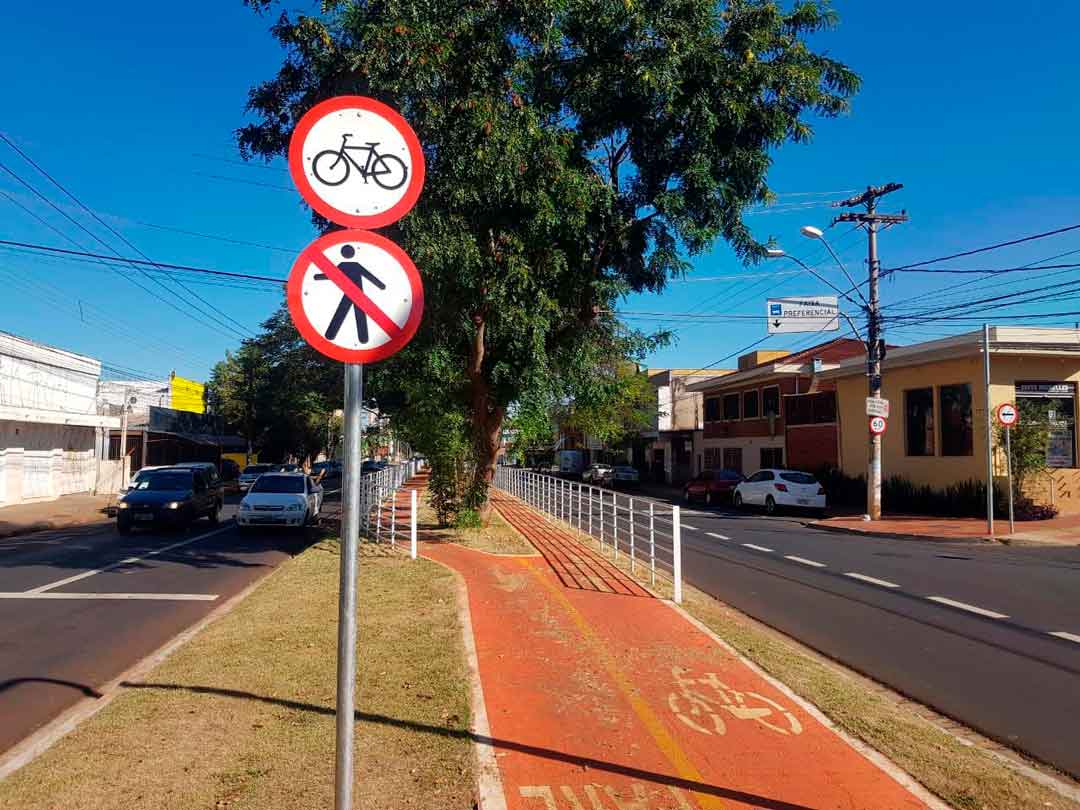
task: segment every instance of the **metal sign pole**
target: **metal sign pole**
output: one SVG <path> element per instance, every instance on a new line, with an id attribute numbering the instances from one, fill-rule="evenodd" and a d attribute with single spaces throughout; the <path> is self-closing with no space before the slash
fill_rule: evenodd
<path id="1" fill-rule="evenodd" d="M 1009 531 L 1012 535 L 1015 529 L 1014 524 L 1013 491 L 1013 487 L 1011 463 L 1011 443 L 1010 439 L 1011 431 L 1011 426 L 1005 425 L 1005 442 L 1007 475 L 1008 497 Z"/>
<path id="2" fill-rule="evenodd" d="M 363 364 L 350 363 L 345 365 L 345 409 L 344 424 L 345 454 L 340 555 L 340 571 L 336 721 L 335 810 L 352 810 L 353 772 L 354 708 L 356 675 L 357 605 L 356 569 L 359 529 L 362 450 Z"/>

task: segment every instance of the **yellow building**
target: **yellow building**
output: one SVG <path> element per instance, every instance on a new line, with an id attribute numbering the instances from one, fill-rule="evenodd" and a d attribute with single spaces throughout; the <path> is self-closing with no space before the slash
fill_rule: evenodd
<path id="1" fill-rule="evenodd" d="M 987 427 L 1000 403 L 1024 404 L 1025 399 L 1044 413 L 1051 426 L 1046 471 L 1026 493 L 1039 503 L 1052 503 L 1063 513 L 1080 512 L 1080 480 L 1076 438 L 1077 388 L 1080 381 L 1080 330 L 1059 328 L 995 327 L 989 328 L 989 386 L 986 379 L 983 330 L 908 346 L 888 349 L 882 372 L 882 396 L 890 402 L 891 414 L 883 441 L 882 478 L 901 476 L 917 484 L 940 488 L 969 479 L 987 480 Z M 820 375 L 822 380 L 834 380 L 837 384 L 840 467 L 851 476 L 866 474 L 869 446 L 866 364 L 865 357 L 847 360 Z M 1005 489 L 1004 453 L 994 437 L 991 444 L 995 479 Z"/>
<path id="2" fill-rule="evenodd" d="M 170 407 L 175 410 L 184 411 L 201 414 L 205 412 L 205 403 L 204 399 L 205 385 L 199 382 L 181 377 L 174 372 L 170 376 Z"/>

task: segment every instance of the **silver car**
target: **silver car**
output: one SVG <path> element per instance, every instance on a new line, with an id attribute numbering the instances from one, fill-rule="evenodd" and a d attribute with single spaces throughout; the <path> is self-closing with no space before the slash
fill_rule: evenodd
<path id="1" fill-rule="evenodd" d="M 634 467 L 628 466 L 616 466 L 613 472 L 612 485 L 617 486 L 636 487 L 640 482 L 640 477 L 638 472 Z"/>
<path id="2" fill-rule="evenodd" d="M 268 464 L 255 464 L 244 467 L 239 476 L 238 481 L 238 486 L 241 492 L 247 492 L 255 481 L 262 475 L 273 470 L 274 465 Z"/>

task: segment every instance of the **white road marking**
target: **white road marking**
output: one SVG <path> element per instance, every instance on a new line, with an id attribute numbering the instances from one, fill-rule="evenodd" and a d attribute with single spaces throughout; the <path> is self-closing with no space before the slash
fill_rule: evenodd
<path id="1" fill-rule="evenodd" d="M 1080 635 L 1078 635 L 1062 631 L 1058 631 L 1054 632 L 1050 632 L 1049 634 L 1058 638 L 1059 638 L 1077 643 L 1080 643 Z"/>
<path id="2" fill-rule="evenodd" d="M 714 538 L 722 540 L 730 540 L 731 538 L 724 535 L 719 534 L 710 532 L 706 532 L 707 535 Z"/>
<path id="3" fill-rule="evenodd" d="M 692 526 L 684 523 L 682 523 L 681 526 L 684 529 L 692 530 L 693 531 L 698 531 L 697 527 Z"/>
<path id="4" fill-rule="evenodd" d="M 815 561 L 800 557 L 791 555 L 785 555 L 785 558 L 809 566 L 821 568 L 826 567 L 826 565 Z"/>
<path id="5" fill-rule="evenodd" d="M 149 557 L 156 556 L 171 550 L 185 546 L 232 529 L 234 526 L 228 525 L 192 538 L 172 544 L 137 557 L 130 557 L 108 566 L 88 571 L 31 589 L 25 592 L 29 594 L 39 594 L 89 577 L 94 575 L 138 562 Z"/>
<path id="6" fill-rule="evenodd" d="M 83 593 L 61 592 L 0 592 L 0 599 L 32 599 L 73 600 L 152 600 L 175 601 L 213 601 L 219 598 L 217 594 L 140 593 Z"/>
<path id="7" fill-rule="evenodd" d="M 866 575 L 854 572 L 845 572 L 845 576 L 857 579 L 868 583 L 890 588 L 896 588 L 900 587 L 898 584 L 876 578 Z"/>
<path id="8" fill-rule="evenodd" d="M 742 543 L 743 546 L 751 549 L 760 551 L 765 552 L 773 552 L 774 550 L 770 548 L 752 544 L 746 543 Z"/>
<path id="9" fill-rule="evenodd" d="M 1008 618 L 1008 615 L 944 597 L 938 596 L 931 596 L 927 599 L 936 602 L 991 618 L 1000 619 Z"/>

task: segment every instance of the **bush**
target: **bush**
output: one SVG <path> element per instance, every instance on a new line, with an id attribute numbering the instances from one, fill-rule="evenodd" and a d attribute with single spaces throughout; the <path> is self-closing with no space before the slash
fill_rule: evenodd
<path id="1" fill-rule="evenodd" d="M 481 516 L 478 510 L 471 508 L 465 508 L 458 511 L 453 523 L 454 527 L 458 529 L 477 529 L 482 527 L 482 521 Z"/>

